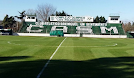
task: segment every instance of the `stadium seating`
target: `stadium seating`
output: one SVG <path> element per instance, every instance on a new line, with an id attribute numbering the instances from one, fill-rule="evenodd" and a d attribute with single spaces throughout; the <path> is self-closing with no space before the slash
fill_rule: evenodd
<path id="1" fill-rule="evenodd" d="M 125 35 L 124 31 L 122 27 L 122 24 L 115 24 L 105 23 L 108 25 L 104 26 L 80 26 L 79 23 L 75 26 L 74 24 L 74 26 L 68 25 L 50 25 L 36 26 L 35 22 L 24 22 L 22 27 L 20 31 L 20 33 L 29 33 L 30 30 L 30 33 L 38 33 L 36 32 L 41 33 L 51 33 L 49 32 L 59 30 L 63 31 L 64 34 L 80 34 L 80 33 L 92 35 L 111 35 L 109 34 L 115 35 L 113 34 L 118 35 Z"/>
<path id="2" fill-rule="evenodd" d="M 118 34 L 118 31 L 116 27 L 109 27 L 111 28 L 104 27 L 100 27 L 101 31 L 102 34 L 106 33 L 106 30 L 110 32 L 113 31 L 115 33 L 113 34 Z"/>

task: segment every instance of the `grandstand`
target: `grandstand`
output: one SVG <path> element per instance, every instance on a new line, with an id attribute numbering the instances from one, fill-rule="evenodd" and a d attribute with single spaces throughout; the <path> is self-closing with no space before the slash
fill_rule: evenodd
<path id="1" fill-rule="evenodd" d="M 126 36 L 119 19 L 121 17 L 119 16 L 109 16 L 108 18 L 108 22 L 106 23 L 90 23 L 88 22 L 93 22 L 93 17 L 78 17 L 66 16 L 68 17 L 64 16 L 54 16 L 50 17 L 51 22 L 37 22 L 36 16 L 32 15 L 27 15 L 24 23 L 23 24 L 22 29 L 21 27 L 20 33 L 26 34 L 29 33 L 29 34 L 32 33 L 32 34 L 34 33 L 36 37 L 36 33 L 40 33 L 45 34 L 48 36 L 49 33 L 49 36 L 57 36 L 61 35 L 60 36 L 74 37 L 78 36 L 76 37 L 84 37 L 85 34 L 87 38 L 88 37 L 94 37 L 94 35 L 99 35 L 98 37 L 104 36 L 111 35 L 111 39 L 114 35 L 115 36 L 118 38 L 124 38 L 128 37 Z M 86 19 L 89 18 L 91 19 Z M 56 21 L 58 22 L 55 22 Z"/>

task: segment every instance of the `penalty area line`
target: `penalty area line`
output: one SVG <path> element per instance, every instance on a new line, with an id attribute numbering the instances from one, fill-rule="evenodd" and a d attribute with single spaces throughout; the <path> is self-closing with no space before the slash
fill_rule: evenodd
<path id="1" fill-rule="evenodd" d="M 52 55 L 44 66 L 40 72 L 37 76 L 37 78 L 40 78 L 41 75 L 45 69 L 48 65 L 51 60 L 58 50 L 62 44 L 65 40 L 66 40 L 67 36 L 60 44 Z"/>

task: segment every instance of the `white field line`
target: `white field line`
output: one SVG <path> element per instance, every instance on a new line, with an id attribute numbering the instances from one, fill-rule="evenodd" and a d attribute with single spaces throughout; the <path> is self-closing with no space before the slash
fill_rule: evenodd
<path id="1" fill-rule="evenodd" d="M 65 41 L 67 37 L 60 43 L 60 44 L 52 55 L 44 66 L 40 72 L 37 76 L 37 78 L 40 78 L 41 75 L 45 69 L 46 68 L 53 57 L 61 46 L 64 41 Z"/>
<path id="2" fill-rule="evenodd" d="M 116 43 L 113 45 L 109 45 L 97 46 L 59 46 L 62 47 L 106 47 L 115 46 L 119 45 Z M 9 44 L 19 45 L 23 45 L 25 44 L 21 44 L 11 43 L 10 41 L 6 42 Z M 27 45 L 30 46 L 42 46 L 40 45 Z M 57 46 L 44 46 L 47 47 L 59 47 Z"/>
<path id="3" fill-rule="evenodd" d="M 18 44 L 12 43 L 9 41 L 8 40 L 8 44 L 20 45 L 22 44 Z"/>
<path id="4" fill-rule="evenodd" d="M 9 40 L 8 43 L 8 44 L 12 44 Z"/>
<path id="5" fill-rule="evenodd" d="M 14 45 L 25 45 L 27 44 L 19 44 L 13 43 L 9 41 L 6 43 Z M 28 46 L 41 46 L 43 45 L 26 45 Z M 44 46 L 47 47 L 59 47 L 57 46 Z"/>
<path id="6" fill-rule="evenodd" d="M 99 46 L 60 46 L 63 47 L 106 47 L 113 46 L 117 46 L 118 44 L 117 43 L 113 45 L 109 45 Z"/>
<path id="7" fill-rule="evenodd" d="M 118 44 L 117 43 L 113 45 L 105 45 L 108 46 L 117 46 Z"/>

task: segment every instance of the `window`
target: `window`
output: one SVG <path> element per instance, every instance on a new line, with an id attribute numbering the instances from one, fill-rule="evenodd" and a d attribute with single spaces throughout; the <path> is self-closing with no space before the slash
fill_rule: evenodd
<path id="1" fill-rule="evenodd" d="M 31 19 L 35 19 L 35 17 L 31 17 Z"/>
<path id="2" fill-rule="evenodd" d="M 118 18 L 111 18 L 111 20 L 118 20 Z"/>

